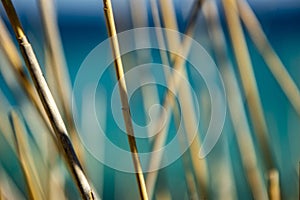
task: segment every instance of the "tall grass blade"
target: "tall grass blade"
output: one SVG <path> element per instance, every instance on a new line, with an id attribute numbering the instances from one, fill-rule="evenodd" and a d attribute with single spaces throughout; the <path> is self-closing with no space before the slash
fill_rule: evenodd
<path id="1" fill-rule="evenodd" d="M 115 59 L 114 61 L 115 65 L 116 74 L 118 82 L 119 89 L 122 106 L 122 110 L 128 138 L 130 148 L 132 155 L 133 162 L 136 174 L 137 181 L 141 199 L 148 199 L 145 183 L 144 177 L 141 166 L 139 158 L 132 124 L 128 100 L 127 91 L 124 75 L 122 60 L 121 60 L 119 47 L 114 18 L 111 2 L 110 0 L 103 0 L 104 7 L 104 11 L 106 19 L 107 28 L 111 43 L 113 55 Z"/>
<path id="2" fill-rule="evenodd" d="M 33 159 L 29 150 L 28 142 L 26 136 L 26 132 L 23 124 L 22 124 L 18 115 L 15 111 L 11 111 L 9 116 L 10 116 L 11 123 L 13 132 L 18 156 L 20 163 L 25 179 L 29 197 L 31 199 L 37 200 L 45 198 L 41 188 L 41 185 L 38 178 L 37 172 L 33 164 Z"/>
<path id="3" fill-rule="evenodd" d="M 277 170 L 271 170 L 269 173 L 269 179 L 268 177 L 269 183 L 269 199 L 272 200 L 279 200 L 281 199 L 280 192 L 280 191 L 279 174 Z"/>

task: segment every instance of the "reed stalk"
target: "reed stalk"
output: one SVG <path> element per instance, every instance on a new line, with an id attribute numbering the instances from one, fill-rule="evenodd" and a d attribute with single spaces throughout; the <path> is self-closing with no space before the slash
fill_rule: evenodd
<path id="1" fill-rule="evenodd" d="M 115 59 L 114 61 L 116 74 L 118 82 L 119 89 L 122 106 L 122 110 L 128 138 L 130 148 L 136 175 L 137 182 L 141 199 L 148 199 L 144 177 L 139 159 L 138 152 L 134 135 L 134 132 L 132 124 L 130 111 L 127 93 L 126 83 L 124 77 L 123 65 L 121 60 L 119 47 L 114 18 L 111 2 L 110 0 L 103 0 L 104 10 L 106 21 L 107 26 L 108 34 L 110 38 L 113 55 Z"/>
<path id="2" fill-rule="evenodd" d="M 10 125 L 11 123 L 8 118 L 7 115 L 10 111 L 12 107 L 6 98 L 4 94 L 0 91 L 0 97 L 1 101 L 0 108 L 0 134 L 4 136 L 4 141 L 8 144 L 14 155 L 18 156 L 18 152 L 16 149 L 15 138 Z M 32 155 L 31 155 L 27 152 L 25 156 L 26 156 L 26 162 L 32 167 L 30 168 L 34 168 L 35 174 L 40 174 L 45 175 L 45 170 L 49 170 L 45 168 L 45 162 L 37 162 L 35 163 L 39 165 L 38 166 L 34 166 L 33 161 Z M 33 149 L 36 150 L 31 152 L 35 155 L 39 152 L 42 152 L 43 149 L 42 142 L 36 138 L 32 138 L 35 139 L 35 143 L 37 144 L 37 149 Z M 26 118 L 31 120 L 31 121 L 27 123 L 29 130 L 32 130 L 32 127 L 35 119 L 36 118 Z M 44 177 L 39 175 L 40 181 L 38 182 L 42 183 Z M 31 117 L 30 113 L 26 113 L 26 116 L 28 117 L 28 115 Z M 43 183 L 40 188 L 45 188 Z M 25 139 L 20 142 L 25 141 L 26 141 L 26 137 Z M 27 110 L 23 110 L 24 113 Z M 27 145 L 26 142 L 25 145 Z"/>
<path id="3" fill-rule="evenodd" d="M 246 28 L 249 33 L 251 38 L 259 52 L 262 56 L 272 74 L 277 81 L 297 113 L 300 115 L 300 93 L 298 88 L 296 84 L 291 77 L 283 63 L 272 47 L 261 26 L 253 11 L 247 2 L 243 0 L 237 2 L 238 8 L 240 16 Z"/>
<path id="4" fill-rule="evenodd" d="M 18 17 L 11 1 L 9 0 L 2 0 L 2 3 L 7 14 L 14 31 L 16 37 L 20 46 L 21 51 L 27 67 L 33 80 L 35 86 L 43 105 L 44 109 L 47 114 L 49 120 L 54 131 L 55 132 L 58 144 L 61 149 L 63 153 L 63 156 L 67 164 L 82 198 L 85 199 L 94 199 L 95 195 L 94 195 L 92 190 L 84 173 L 81 166 L 68 135 L 66 128 L 47 84 L 45 80 L 38 62 L 34 52 L 24 32 Z"/>
<path id="5" fill-rule="evenodd" d="M 249 109 L 250 113 L 251 120 L 254 127 L 254 131 L 256 135 L 265 165 L 267 170 L 275 168 L 274 159 L 269 141 L 268 131 L 260 99 L 255 77 L 253 70 L 252 64 L 243 32 L 239 17 L 237 10 L 237 5 L 235 0 L 222 0 L 225 13 L 226 20 L 229 30 L 229 32 L 236 60 L 239 70 L 242 82 L 243 87 L 247 101 L 247 105 Z"/>
<path id="6" fill-rule="evenodd" d="M 27 134 L 25 130 L 24 125 L 22 124 L 18 115 L 15 111 L 11 111 L 13 112 L 10 112 L 10 119 L 14 135 L 15 143 L 19 160 L 23 174 L 25 178 L 26 185 L 28 192 L 29 198 L 35 200 L 44 199 L 44 195 L 41 188 L 41 185 L 38 178 L 37 172 L 33 164 L 33 159 L 29 150 L 27 139 L 25 135 Z"/>
<path id="7" fill-rule="evenodd" d="M 264 184 L 263 178 L 257 166 L 258 164 L 254 145 L 251 137 L 251 133 L 246 114 L 245 108 L 244 108 L 242 95 L 239 88 L 237 79 L 235 76 L 232 64 L 228 58 L 228 54 L 226 46 L 225 37 L 224 33 L 221 27 L 217 7 L 215 1 L 210 1 L 209 3 L 208 1 L 204 10 L 204 17 L 207 23 L 209 36 L 212 42 L 213 48 L 217 63 L 220 68 L 221 74 L 223 78 L 225 86 L 227 97 L 227 101 L 229 108 L 231 119 L 237 140 L 243 166 L 252 194 L 255 199 L 268 199 L 267 190 Z"/>
<path id="8" fill-rule="evenodd" d="M 269 188 L 268 193 L 269 191 L 269 199 L 272 200 L 279 200 L 281 199 L 280 192 L 280 191 L 279 174 L 277 170 L 271 170 L 269 173 L 269 179 L 268 177 L 269 183 Z"/>

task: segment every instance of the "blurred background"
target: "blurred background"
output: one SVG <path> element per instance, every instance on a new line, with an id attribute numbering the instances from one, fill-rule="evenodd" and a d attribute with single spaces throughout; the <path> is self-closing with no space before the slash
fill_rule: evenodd
<path id="1" fill-rule="evenodd" d="M 112 0 L 117 33 L 139 27 L 157 27 L 157 20 L 161 22 L 162 27 L 175 28 L 168 25 L 168 17 L 174 15 L 172 19 L 177 23 L 178 31 L 185 34 L 187 29 L 193 33 L 188 33 L 193 39 L 200 43 L 214 60 L 223 78 L 228 104 L 226 117 L 223 131 L 216 145 L 200 165 L 195 164 L 195 154 L 190 147 L 180 158 L 168 166 L 159 170 L 151 199 L 288 199 L 298 199 L 299 177 L 300 135 L 299 100 L 300 72 L 300 2 L 296 0 L 261 0 L 237 1 L 249 6 L 239 7 L 241 24 L 247 47 L 244 46 L 239 34 L 235 34 L 234 18 L 238 16 L 237 9 L 229 2 L 225 11 L 221 1 L 206 0 L 199 8 L 194 0 L 179 1 L 149 0 L 136 1 L 132 0 Z M 1 131 L 0 140 L 0 186 L 1 196 L 5 199 L 28 199 L 26 185 L 14 144 L 11 127 L 7 116 L 9 111 L 13 108 L 18 110 L 25 125 L 29 147 L 45 199 L 79 199 L 80 196 L 64 163 L 57 155 L 47 140 L 51 137 L 42 135 L 47 135 L 45 126 L 14 76 L 2 47 L 0 54 L 1 71 L 0 76 Z M 79 69 L 84 60 L 93 49 L 108 37 L 102 1 L 64 0 L 53 2 L 54 14 L 61 43 L 67 73 L 72 87 Z M 118 171 L 106 166 L 93 157 L 88 151 L 83 149 L 84 169 L 101 199 L 140 199 L 135 174 Z M 33 47 L 55 99 L 59 102 L 59 94 L 56 90 L 59 86 L 51 74 L 51 62 L 47 56 L 47 49 L 45 33 L 38 0 L 18 1 L 13 2 L 26 34 Z M 112 62 L 99 82 L 96 97 L 97 116 L 108 138 L 119 147 L 129 151 L 127 137 L 115 123 L 110 106 L 112 92 L 117 82 Z M 130 99 L 130 106 L 133 120 L 140 125 L 145 127 L 149 122 L 147 99 L 162 104 L 167 88 L 155 86 L 150 86 L 148 97 L 141 87 Z M 200 75 L 195 74 L 191 65 L 185 64 L 189 80 L 197 95 L 201 118 L 198 136 L 200 141 L 204 138 L 210 118 L 210 98 L 203 80 Z M 152 62 L 163 63 L 160 52 L 153 50 L 141 50 L 140 53 L 132 52 L 122 56 L 125 72 L 140 64 Z M 80 130 L 93 130 L 93 125 L 89 125 L 89 114 L 77 106 L 78 115 L 81 121 Z M 136 140 L 139 152 L 150 152 L 156 137 Z M 176 117 L 185 114 L 173 112 L 166 142 L 170 142 L 177 132 Z M 250 81 L 246 77 L 254 77 L 262 109 L 257 111 L 250 97 L 255 99 Z M 261 123 L 260 112 L 263 114 L 267 130 L 267 142 L 260 144 L 259 129 L 254 126 Z M 16 47 L 18 45 L 2 5 L 0 9 L 1 16 Z M 241 71 L 246 68 L 247 58 L 239 56 L 245 51 L 249 53 L 252 64 L 253 74 L 246 71 L 247 76 L 241 76 Z M 90 103 L 83 94 L 73 98 L 82 105 Z M 270 69 L 269 64 L 285 70 L 277 70 L 277 78 Z M 83 145 L 71 137 L 75 147 Z M 138 77 L 142 79 L 151 76 L 155 78 L 157 73 Z M 259 21 L 262 33 L 255 23 L 253 16 Z M 196 17 L 192 18 L 193 8 L 197 8 Z M 52 159 L 52 164 L 48 163 L 44 155 Z M 286 93 L 281 87 L 287 82 Z M 99 140 L 99 146 L 105 153 L 105 149 Z M 255 15 L 246 15 L 251 9 Z M 168 55 L 168 60 L 172 63 L 172 55 Z M 62 103 L 58 108 L 63 112 Z M 146 181 L 149 174 L 144 173 Z M 8 139 L 3 132 L 9 133 Z M 205 170 L 198 168 L 205 165 Z M 199 178 L 199 173 L 206 177 Z M 158 18 L 154 17 L 157 10 Z M 263 32 L 266 37 L 260 37 Z M 242 60 L 239 64 L 237 57 Z M 265 39 L 269 42 L 266 46 Z"/>

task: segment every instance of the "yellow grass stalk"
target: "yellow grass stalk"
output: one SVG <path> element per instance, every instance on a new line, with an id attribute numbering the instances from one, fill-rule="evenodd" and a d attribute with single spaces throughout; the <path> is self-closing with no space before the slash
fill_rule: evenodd
<path id="1" fill-rule="evenodd" d="M 55 99 L 59 104 L 62 112 L 61 112 L 63 116 L 66 121 L 67 129 L 69 130 L 71 139 L 74 145 L 75 150 L 81 162 L 84 163 L 84 149 L 77 133 L 72 115 L 71 106 L 71 86 L 70 79 L 68 74 L 62 46 L 55 12 L 54 7 L 54 1 L 42 0 L 38 0 L 45 37 L 46 48 L 49 58 L 49 65 L 45 66 L 51 70 L 52 79 L 55 83 L 55 88 L 52 88 L 52 91 L 57 92 L 57 99 Z"/>
<path id="2" fill-rule="evenodd" d="M 226 21 L 228 26 L 237 64 L 238 66 L 242 82 L 243 88 L 245 92 L 248 108 L 249 106 L 250 115 L 254 128 L 255 132 L 267 171 L 275 167 L 274 160 L 271 148 L 269 141 L 268 131 L 261 103 L 254 73 L 250 57 L 239 18 L 237 10 L 236 0 L 223 0 L 223 6 L 225 11 Z"/>
<path id="3" fill-rule="evenodd" d="M 93 199 L 95 197 L 81 166 L 68 135 L 68 132 L 59 112 L 51 93 L 45 80 L 38 62 L 36 58 L 35 54 L 24 32 L 17 15 L 12 3 L 10 0 L 1 0 L 7 14 L 14 31 L 16 37 L 20 46 L 21 51 L 27 67 L 30 73 L 30 74 L 48 117 L 52 127 L 56 135 L 57 141 L 59 146 L 63 152 L 63 156 L 66 162 L 73 177 L 77 187 L 83 199 Z"/>
<path id="4" fill-rule="evenodd" d="M 217 8 L 215 1 L 211 1 L 206 4 L 204 11 L 204 16 L 207 22 L 209 36 L 212 42 L 218 65 L 220 68 L 221 72 L 224 82 L 226 91 L 227 101 L 229 108 L 231 119 L 237 140 L 239 148 L 243 166 L 246 174 L 247 180 L 249 184 L 254 198 L 257 199 L 268 199 L 267 190 L 264 184 L 263 178 L 257 166 L 257 159 L 249 125 L 247 119 L 246 114 L 243 103 L 242 95 L 239 89 L 237 80 L 234 74 L 232 65 L 227 56 L 228 56 L 224 34 L 220 24 Z"/>
<path id="5" fill-rule="evenodd" d="M 172 197 L 169 191 L 164 189 L 164 190 L 159 191 L 155 196 L 157 200 L 171 200 L 172 198 Z"/>
<path id="6" fill-rule="evenodd" d="M 265 61 L 270 70 L 291 103 L 298 115 L 300 115 L 300 93 L 298 88 L 296 84 L 291 77 L 286 68 L 272 47 L 261 26 L 253 11 L 247 2 L 243 0 L 241 0 L 237 3 L 240 16 L 245 25 L 247 30 L 249 33 L 252 40 Z"/>
<path id="7" fill-rule="evenodd" d="M 269 173 L 269 179 L 268 177 L 269 183 L 269 199 L 272 200 L 279 200 L 281 199 L 280 192 L 280 191 L 279 174 L 277 170 L 271 170 Z"/>
<path id="8" fill-rule="evenodd" d="M 10 146 L 13 151 L 17 154 L 17 152 L 15 152 L 15 146 L 12 135 L 13 136 L 11 129 L 8 124 L 10 124 L 8 119 L 7 114 L 11 108 L 11 106 L 2 92 L 0 90 L 0 97 L 1 101 L 0 108 L 0 132 L 4 137 L 7 142 Z M 41 162 L 35 163 L 39 165 L 40 166 L 36 166 L 37 172 L 42 175 L 40 177 L 42 185 L 45 191 L 45 196 L 47 196 L 49 190 L 45 189 L 49 184 L 45 183 L 48 179 L 47 174 L 48 176 L 49 171 L 48 171 L 52 164 L 51 161 L 55 160 L 57 153 L 57 149 L 47 149 L 49 153 L 50 152 L 55 155 L 55 158 L 49 158 L 46 153 L 43 161 L 44 162 Z M 33 134 L 39 128 L 44 128 L 39 126 L 39 121 L 34 114 L 37 114 L 32 112 L 33 110 L 28 106 L 24 105 L 23 107 L 22 105 L 22 111 L 24 114 L 24 118 L 27 119 L 29 129 L 30 129 Z M 37 144 L 38 149 L 36 149 L 40 152 L 44 153 L 45 149 L 45 142 L 41 140 L 46 140 L 50 143 L 52 148 L 57 146 L 53 145 L 53 140 L 47 140 L 47 138 L 44 138 L 40 136 L 45 136 L 44 134 L 40 134 L 38 135 L 34 134 L 35 140 Z M 33 152 L 36 153 L 38 152 Z"/>
<path id="9" fill-rule="evenodd" d="M 126 84 L 124 77 L 123 65 L 121 60 L 119 47 L 114 18 L 111 2 L 110 0 L 103 0 L 104 7 L 104 11 L 106 19 L 107 28 L 111 43 L 113 55 L 115 59 L 114 61 L 115 65 L 116 74 L 118 82 L 119 89 L 122 106 L 122 110 L 128 138 L 130 148 L 132 155 L 133 162 L 136 174 L 137 181 L 141 199 L 148 199 L 145 183 L 144 177 L 139 159 L 138 152 L 134 135 L 134 132 L 132 124 L 129 105 L 128 100 Z"/>
<path id="10" fill-rule="evenodd" d="M 28 145 L 27 136 L 26 138 L 27 133 L 23 124 L 22 124 L 18 115 L 15 111 L 11 111 L 13 112 L 10 112 L 10 117 L 12 128 L 14 134 L 15 144 L 20 164 L 24 175 L 29 197 L 31 199 L 37 200 L 45 198 L 40 185 L 38 177 L 37 172 L 33 164 L 33 158 L 31 157 L 31 153 Z"/>

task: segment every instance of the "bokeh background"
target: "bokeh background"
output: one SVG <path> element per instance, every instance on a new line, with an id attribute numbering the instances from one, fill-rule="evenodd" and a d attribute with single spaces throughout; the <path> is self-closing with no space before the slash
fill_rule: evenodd
<path id="1" fill-rule="evenodd" d="M 270 135 L 270 142 L 274 150 L 275 160 L 280 176 L 280 183 L 282 199 L 297 199 L 298 195 L 300 148 L 299 141 L 300 119 L 253 44 L 246 31 L 246 38 L 265 115 Z M 79 68 L 89 52 L 108 37 L 104 15 L 102 1 L 90 0 L 64 0 L 55 2 L 58 25 L 71 83 L 73 84 Z M 271 44 L 281 59 L 297 86 L 300 86 L 300 36 L 300 2 L 296 0 L 250 0 L 249 2 Z M 228 113 L 221 137 L 216 146 L 207 157 L 209 173 L 211 199 L 224 199 L 220 196 L 222 188 L 230 184 L 236 194 L 236 199 L 253 199 L 252 195 L 243 169 L 236 139 L 229 113 Z M 122 172 L 107 167 L 98 161 L 86 151 L 87 173 L 102 199 L 139 199 L 138 191 L 134 174 Z M 19 1 L 15 0 L 13 2 L 25 30 L 42 66 L 45 66 L 44 35 L 39 11 L 36 0 Z M 112 90 L 116 83 L 113 64 L 99 83 L 100 104 L 98 113 L 106 129 L 107 136 L 116 144 L 128 150 L 126 135 L 116 126 L 109 107 Z M 187 184 L 185 179 L 182 158 L 159 171 L 155 198 L 162 199 L 167 189 L 171 199 L 188 199 Z M 22 196 L 26 199 L 26 189 L 24 181 L 16 155 L 1 134 L 0 149 L 1 172 L 9 176 Z M 132 10 L 131 5 L 137 3 L 133 0 L 112 0 L 117 31 L 120 32 L 135 28 L 132 21 Z M 192 67 L 188 68 L 192 84 L 197 93 L 201 112 L 200 132 L 205 132 L 210 117 L 209 100 L 206 89 L 201 77 L 194 77 Z M 213 47 L 208 36 L 207 27 L 202 11 L 199 11 L 193 38 L 197 41 L 213 56 Z M 143 99 L 141 90 L 137 92 L 130 100 L 131 112 L 136 123 L 143 125 L 147 124 L 148 117 L 147 112 L 143 111 Z M 180 32 L 184 32 L 190 11 L 194 0 L 173 0 Z M 79 195 L 65 167 L 62 163 L 59 169 L 66 178 L 64 191 L 67 199 L 78 199 Z M 217 0 L 220 18 L 228 46 L 229 56 L 234 66 L 235 74 L 239 77 L 238 70 L 234 59 L 227 26 L 225 20 L 223 8 Z M 0 88 L 12 107 L 21 107 L 6 84 L 2 73 L 0 73 Z M 134 52 L 130 55 L 126 55 L 125 70 L 133 69 L 138 55 Z M 149 26 L 153 28 L 154 24 L 150 8 L 150 1 L 145 1 L 146 8 L 143 8 Z M 147 139 L 137 139 L 138 148 L 141 152 L 148 151 L 152 147 Z M 224 180 L 220 173 L 224 170 L 222 163 L 229 163 L 231 173 L 228 180 Z M 157 59 L 158 52 L 144 50 L 149 56 L 144 62 L 150 62 Z M 4 10 L 1 5 L 0 13 L 10 31 L 12 32 Z M 159 97 L 161 102 L 166 88 L 159 88 Z M 171 128 L 168 141 L 173 138 L 176 131 Z M 7 65 L 5 58 L 1 56 L 0 65 Z M 82 101 L 83 96 L 75 96 L 76 101 Z M 89 121 L 86 115 L 82 120 L 82 124 Z M 26 102 L 24 94 L 20 94 L 20 98 Z M 35 142 L 31 142 L 31 146 L 35 149 Z M 79 114 L 84 115 L 77 107 Z M 106 111 L 103 118 L 102 110 Z M 257 148 L 257 141 L 254 139 Z M 7 111 L 3 110 L 3 115 Z M 261 164 L 259 159 L 259 169 Z M 0 99 L 0 103 L 4 100 Z"/>

